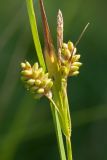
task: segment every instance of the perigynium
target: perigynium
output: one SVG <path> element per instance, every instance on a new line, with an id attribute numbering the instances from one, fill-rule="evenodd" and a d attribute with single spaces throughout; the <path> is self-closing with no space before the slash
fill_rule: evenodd
<path id="1" fill-rule="evenodd" d="M 35 62 L 32 66 L 28 61 L 21 63 L 21 67 L 22 69 L 21 74 L 21 78 L 24 83 L 27 90 L 30 91 L 34 98 L 39 99 L 44 96 L 45 96 L 50 100 L 50 104 L 52 112 L 57 138 L 61 160 L 72 160 L 71 138 L 71 129 L 72 131 L 71 119 L 68 100 L 67 91 L 67 79 L 68 77 L 77 76 L 79 73 L 79 69 L 82 64 L 79 60 L 80 58 L 80 53 L 79 55 L 76 47 L 86 28 L 83 31 L 75 45 L 73 42 L 69 41 L 66 44 L 63 40 L 63 18 L 62 13 L 60 10 L 58 11 L 57 22 L 57 49 L 54 47 L 52 38 L 47 19 L 44 7 L 43 2 L 42 0 L 39 0 L 41 14 L 43 27 L 44 39 L 44 56 L 46 57 L 43 57 L 43 53 L 42 51 L 37 28 L 36 19 L 33 6 L 33 0 L 26 0 L 28 13 L 34 42 L 38 58 L 39 63 Z M 62 131 L 66 139 L 67 155 L 66 157 L 65 150 L 65 149 L 62 136 Z"/>

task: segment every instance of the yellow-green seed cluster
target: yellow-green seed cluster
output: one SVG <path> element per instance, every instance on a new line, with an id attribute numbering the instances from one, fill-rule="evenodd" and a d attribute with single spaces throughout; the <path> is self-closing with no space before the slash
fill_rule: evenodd
<path id="1" fill-rule="evenodd" d="M 60 62 L 60 66 L 61 72 L 63 77 L 66 78 L 68 76 L 74 76 L 79 74 L 79 67 L 83 64 L 79 62 L 80 56 L 79 54 L 76 54 L 77 50 L 74 46 L 72 42 L 70 40 L 68 43 L 64 43 L 62 44 L 61 53 Z"/>
<path id="2" fill-rule="evenodd" d="M 22 80 L 25 84 L 25 86 L 27 89 L 28 90 L 32 93 L 33 93 L 35 98 L 39 98 L 43 96 L 44 95 L 50 97 L 52 96 L 51 91 L 51 89 L 53 85 L 52 79 L 49 78 L 49 74 L 48 73 L 44 73 L 43 68 L 39 67 L 38 63 L 35 63 L 32 67 L 28 61 L 24 62 L 26 63 L 21 63 L 21 67 L 22 69 L 21 74 L 22 74 L 21 78 Z"/>

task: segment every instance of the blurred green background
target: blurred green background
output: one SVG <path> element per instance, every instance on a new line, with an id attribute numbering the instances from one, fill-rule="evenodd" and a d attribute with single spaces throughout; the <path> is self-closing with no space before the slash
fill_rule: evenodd
<path id="1" fill-rule="evenodd" d="M 26 59 L 32 63 L 38 60 L 37 58 L 32 38 L 29 22 L 25 0 L 4 0 L 0 2 L 0 160 L 58 160 L 59 156 L 54 128 L 50 109 L 48 101 L 44 98 L 37 102 L 25 90 L 20 80 L 20 63 Z M 82 66 L 80 75 L 76 78 L 75 77 L 68 80 L 68 96 L 69 98 L 73 129 L 72 130 L 72 138 L 73 154 L 74 160 L 107 160 L 107 1 L 105 0 L 56 0 L 44 0 L 44 2 L 51 31 L 52 31 L 53 38 L 56 46 L 56 20 L 57 12 L 59 8 L 62 10 L 64 19 L 64 39 L 66 43 L 69 39 L 75 42 L 85 25 L 90 21 L 90 26 L 78 46 L 78 51 L 81 55 L 81 60 L 84 65 Z M 41 41 L 43 48 L 43 40 L 42 27 L 39 8 L 37 0 L 34 1 L 38 23 L 39 32 Z"/>

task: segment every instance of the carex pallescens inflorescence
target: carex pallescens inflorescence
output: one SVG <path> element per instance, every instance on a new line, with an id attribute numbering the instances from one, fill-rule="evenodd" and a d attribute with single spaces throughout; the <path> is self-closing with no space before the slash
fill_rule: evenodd
<path id="1" fill-rule="evenodd" d="M 60 64 L 60 68 L 62 75 L 63 79 L 64 77 L 67 78 L 69 76 L 74 76 L 79 74 L 79 69 L 82 64 L 83 63 L 79 62 L 80 56 L 80 54 L 76 54 L 77 52 L 77 50 L 74 45 L 70 40 L 68 43 L 63 43 L 61 49 Z"/>
<path id="2" fill-rule="evenodd" d="M 45 73 L 42 67 L 39 67 L 38 63 L 35 63 L 32 67 L 28 61 L 25 61 L 25 63 L 21 63 L 21 69 L 22 67 L 21 76 L 22 74 L 21 78 L 25 85 L 25 86 L 27 89 L 28 90 L 33 94 L 35 98 L 39 98 L 45 95 L 46 96 L 48 96 L 50 98 L 52 96 L 51 89 L 53 85 L 52 79 L 50 78 L 49 77 L 49 73 Z"/>

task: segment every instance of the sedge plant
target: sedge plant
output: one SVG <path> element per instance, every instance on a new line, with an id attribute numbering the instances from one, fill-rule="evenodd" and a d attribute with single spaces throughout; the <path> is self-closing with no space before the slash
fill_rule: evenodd
<path id="1" fill-rule="evenodd" d="M 88 25 L 85 28 L 79 38 L 77 42 L 74 44 L 70 41 L 69 40 L 66 44 L 63 40 L 63 18 L 62 13 L 60 10 L 58 11 L 57 22 L 57 49 L 54 47 L 52 38 L 47 19 L 44 7 L 43 2 L 42 0 L 39 0 L 40 9 L 41 13 L 43 27 L 44 39 L 44 50 L 42 50 L 37 27 L 36 18 L 34 10 L 34 7 L 33 0 L 26 0 L 27 7 L 30 23 L 33 38 L 36 51 L 38 58 L 38 62 L 36 62 L 32 65 L 27 61 L 21 63 L 21 67 L 22 69 L 21 74 L 21 78 L 24 83 L 27 90 L 30 91 L 33 96 L 36 100 L 39 99 L 44 96 L 50 101 L 50 105 L 56 132 L 57 140 L 59 149 L 60 157 L 61 160 L 73 160 L 72 156 L 71 139 L 72 139 L 71 134 L 72 128 L 71 119 L 68 100 L 67 91 L 67 81 L 68 77 L 77 76 L 79 73 L 79 69 L 82 64 L 83 63 L 79 62 L 80 56 L 77 52 L 77 51 L 76 47 L 79 41 L 82 36 Z M 63 140 L 63 135 L 64 135 L 66 142 L 66 151 Z"/>

